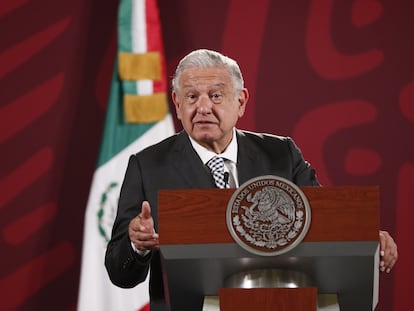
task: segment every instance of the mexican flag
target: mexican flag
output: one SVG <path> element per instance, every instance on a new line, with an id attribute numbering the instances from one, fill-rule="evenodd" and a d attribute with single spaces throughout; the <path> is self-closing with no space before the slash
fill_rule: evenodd
<path id="1" fill-rule="evenodd" d="M 83 250 L 78 303 L 78 311 L 126 311 L 149 310 L 148 280 L 132 289 L 121 289 L 111 283 L 104 266 L 104 259 L 107 243 L 110 238 L 112 226 L 115 218 L 120 189 L 130 155 L 169 136 L 174 133 L 173 121 L 168 110 L 166 73 L 158 9 L 156 0 L 120 0 L 118 20 L 118 51 L 111 86 L 101 147 L 96 170 L 93 178 L 85 215 Z"/>

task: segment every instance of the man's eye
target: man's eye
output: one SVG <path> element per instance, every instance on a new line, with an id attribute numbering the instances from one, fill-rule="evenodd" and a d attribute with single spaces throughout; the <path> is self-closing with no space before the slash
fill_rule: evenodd
<path id="1" fill-rule="evenodd" d="M 188 93 L 187 98 L 189 101 L 194 101 L 196 99 L 196 95 L 192 94 L 189 94 Z"/>
<path id="2" fill-rule="evenodd" d="M 220 93 L 215 93 L 211 95 L 211 97 L 214 101 L 218 101 L 221 100 L 222 96 Z"/>

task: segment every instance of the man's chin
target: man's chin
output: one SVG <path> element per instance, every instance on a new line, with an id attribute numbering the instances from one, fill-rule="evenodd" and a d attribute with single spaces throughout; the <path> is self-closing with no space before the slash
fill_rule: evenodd
<path id="1" fill-rule="evenodd" d="M 201 144 L 206 143 L 210 143 L 215 141 L 216 139 L 217 141 L 217 135 L 213 133 L 210 131 L 193 131 L 195 132 L 191 133 L 191 137 L 196 141 Z"/>
<path id="2" fill-rule="evenodd" d="M 216 139 L 215 138 L 213 135 L 206 133 L 202 133 L 204 134 L 197 134 L 192 138 L 198 142 L 203 143 L 201 142 L 207 143 L 212 142 Z"/>

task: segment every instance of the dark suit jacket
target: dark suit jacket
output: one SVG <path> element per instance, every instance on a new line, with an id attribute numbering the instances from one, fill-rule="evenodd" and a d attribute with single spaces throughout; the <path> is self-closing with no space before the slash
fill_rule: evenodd
<path id="1" fill-rule="evenodd" d="M 151 310 L 165 310 L 161 267 L 159 253 L 155 251 L 144 257 L 140 256 L 133 251 L 128 235 L 128 227 L 130 220 L 139 214 L 142 202 L 147 199 L 150 203 L 156 231 L 158 227 L 157 192 L 161 189 L 215 188 L 215 185 L 209 171 L 203 163 L 193 148 L 186 132 L 181 132 L 130 157 L 120 196 L 117 216 L 113 227 L 112 236 L 107 248 L 105 263 L 110 279 L 115 285 L 126 288 L 135 286 L 145 280 L 151 263 L 150 286 Z M 265 134 L 259 134 L 237 130 L 238 150 L 237 170 L 240 185 L 254 177 L 265 175 L 274 175 L 286 178 L 299 186 L 319 185 L 314 171 L 303 158 L 301 152 L 290 138 Z"/>

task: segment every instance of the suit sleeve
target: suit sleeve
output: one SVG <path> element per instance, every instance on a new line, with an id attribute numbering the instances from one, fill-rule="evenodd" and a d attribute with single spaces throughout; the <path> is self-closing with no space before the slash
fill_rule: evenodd
<path id="1" fill-rule="evenodd" d="M 287 138 L 287 142 L 291 153 L 292 158 L 293 170 L 292 174 L 294 183 L 299 186 L 321 186 L 316 176 L 315 169 L 311 167 L 311 165 L 304 159 L 301 151 L 299 148 L 291 138 Z"/>
<path id="2" fill-rule="evenodd" d="M 138 215 L 141 209 L 141 205 L 145 198 L 145 194 L 142 186 L 141 171 L 136 156 L 134 155 L 130 157 L 123 183 L 121 189 L 117 214 L 112 231 L 112 237 L 108 244 L 105 257 L 105 265 L 109 276 L 113 284 L 125 288 L 131 288 L 142 282 L 146 279 L 149 269 L 149 265 L 151 257 L 151 253 L 143 257 L 133 251 L 128 233 L 128 227 L 131 220 Z"/>

